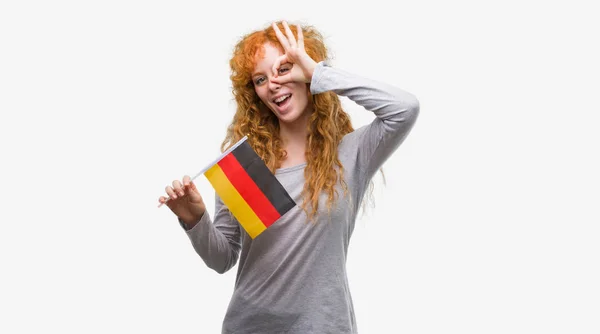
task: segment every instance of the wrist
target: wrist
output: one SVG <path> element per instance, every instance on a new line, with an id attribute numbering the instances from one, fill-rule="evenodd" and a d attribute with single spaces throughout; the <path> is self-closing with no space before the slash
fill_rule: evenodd
<path id="1" fill-rule="evenodd" d="M 310 83 L 312 80 L 313 75 L 318 63 L 313 60 L 312 58 L 308 57 L 304 63 L 305 75 L 306 76 L 305 81 L 306 83 Z"/>
<path id="2" fill-rule="evenodd" d="M 178 219 L 182 227 L 187 230 L 192 229 L 196 224 L 200 222 L 200 221 L 204 215 L 204 211 L 199 217 L 195 218 L 191 217 L 181 218 Z"/>

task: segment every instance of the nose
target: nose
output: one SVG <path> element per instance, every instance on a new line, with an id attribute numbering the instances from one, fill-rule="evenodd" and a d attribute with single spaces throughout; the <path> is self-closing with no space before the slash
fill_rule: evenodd
<path id="1" fill-rule="evenodd" d="M 268 82 L 269 88 L 270 90 L 275 91 L 280 89 L 281 85 L 281 84 L 273 82 L 270 78 L 269 80 L 269 84 Z"/>

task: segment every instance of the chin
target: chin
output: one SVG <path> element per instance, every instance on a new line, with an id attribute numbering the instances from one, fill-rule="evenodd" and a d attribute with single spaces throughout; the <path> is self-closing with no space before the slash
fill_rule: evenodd
<path id="1" fill-rule="evenodd" d="M 302 114 L 295 111 L 291 111 L 291 112 L 283 114 L 276 114 L 276 115 L 280 122 L 288 123 L 292 123 L 299 119 L 301 115 Z"/>

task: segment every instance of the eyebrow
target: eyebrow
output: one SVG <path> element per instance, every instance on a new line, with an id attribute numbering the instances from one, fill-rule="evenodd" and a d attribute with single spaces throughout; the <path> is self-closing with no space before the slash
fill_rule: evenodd
<path id="1" fill-rule="evenodd" d="M 263 75 L 265 74 L 261 71 L 255 71 L 251 73 L 251 77 L 253 78 L 259 75 Z"/>

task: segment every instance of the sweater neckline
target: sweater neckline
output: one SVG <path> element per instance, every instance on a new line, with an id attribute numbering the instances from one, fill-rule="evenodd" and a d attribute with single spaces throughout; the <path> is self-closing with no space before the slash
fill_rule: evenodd
<path id="1" fill-rule="evenodd" d="M 275 174 L 282 174 L 292 172 L 303 169 L 306 165 L 307 163 L 306 162 L 293 166 L 282 168 L 276 169 Z"/>

